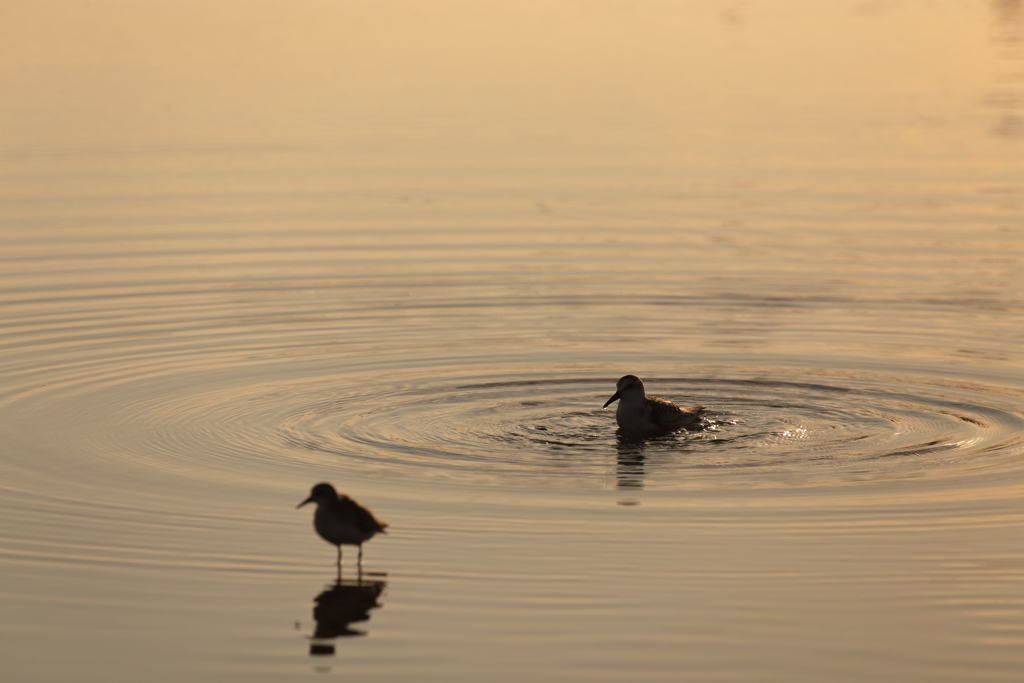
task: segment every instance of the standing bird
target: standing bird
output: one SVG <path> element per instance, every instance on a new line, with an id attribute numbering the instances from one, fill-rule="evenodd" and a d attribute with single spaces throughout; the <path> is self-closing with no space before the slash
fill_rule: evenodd
<path id="1" fill-rule="evenodd" d="M 371 512 L 357 503 L 346 495 L 339 494 L 330 483 L 320 483 L 312 488 L 310 496 L 296 507 L 299 508 L 313 501 L 318 505 L 313 521 L 314 529 L 327 542 L 337 546 L 339 571 L 342 561 L 342 544 L 359 545 L 358 565 L 362 566 L 362 543 L 370 539 L 378 532 L 386 533 L 387 524 L 376 519 Z"/>
<path id="2" fill-rule="evenodd" d="M 618 380 L 615 394 L 603 405 L 604 409 L 613 402 L 619 400 L 616 412 L 616 421 L 622 432 L 641 436 L 662 434 L 680 429 L 697 421 L 705 406 L 699 406 L 683 409 L 671 402 L 660 398 L 646 396 L 643 382 L 635 375 L 626 375 Z"/>

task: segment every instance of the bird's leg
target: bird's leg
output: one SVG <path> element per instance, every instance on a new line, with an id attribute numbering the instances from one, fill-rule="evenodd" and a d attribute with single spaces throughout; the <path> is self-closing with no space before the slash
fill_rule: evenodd
<path id="1" fill-rule="evenodd" d="M 361 567 L 363 563 L 362 555 L 363 551 L 361 543 L 358 547 L 359 548 L 358 561 L 358 565 Z"/>

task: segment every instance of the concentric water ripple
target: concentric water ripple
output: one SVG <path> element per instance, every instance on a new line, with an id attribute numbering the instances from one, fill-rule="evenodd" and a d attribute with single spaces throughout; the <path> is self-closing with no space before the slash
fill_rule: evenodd
<path id="1" fill-rule="evenodd" d="M 606 379 L 580 378 L 554 381 L 542 379 L 448 385 L 391 386 L 351 404 L 343 398 L 315 410 L 290 415 L 279 429 L 287 444 L 337 458 L 341 466 L 356 468 L 362 463 L 421 476 L 441 472 L 448 476 L 475 479 L 543 479 L 554 485 L 588 485 L 598 481 L 614 467 L 621 486 L 642 483 L 653 487 L 825 485 L 929 476 L 968 476 L 1020 463 L 1024 419 L 1017 413 L 985 403 L 977 391 L 902 382 L 905 391 L 896 392 L 873 386 L 870 377 L 833 384 L 760 379 L 664 378 L 649 384 L 662 394 L 684 404 L 703 403 L 711 409 L 699 429 L 638 441 L 617 435 L 612 411 L 599 408 L 614 386 Z"/>
<path id="2" fill-rule="evenodd" d="M 912 479 L 931 479 L 963 486 L 1024 468 L 1024 417 L 1016 408 L 1021 398 L 1006 388 L 917 377 L 842 371 L 799 374 L 793 371 L 732 367 L 708 376 L 647 377 L 649 392 L 685 405 L 704 404 L 710 409 L 697 429 L 639 441 L 618 435 L 613 410 L 600 408 L 614 389 L 615 374 L 567 377 L 535 369 L 517 374 L 508 368 L 459 375 L 457 371 L 345 373 L 330 377 L 245 382 L 236 369 L 229 377 L 177 378 L 159 391 L 123 380 L 97 389 L 131 397 L 135 389 L 143 393 L 112 413 L 107 398 L 64 390 L 47 414 L 75 411 L 68 419 L 93 426 L 78 435 L 78 449 L 89 448 L 125 475 L 117 460 L 130 457 L 132 466 L 171 471 L 197 478 L 263 476 L 269 471 L 304 468 L 337 472 L 339 477 L 378 476 L 548 488 L 753 489 L 814 486 L 834 487 Z M 90 405 L 106 406 L 102 414 L 86 415 Z"/>

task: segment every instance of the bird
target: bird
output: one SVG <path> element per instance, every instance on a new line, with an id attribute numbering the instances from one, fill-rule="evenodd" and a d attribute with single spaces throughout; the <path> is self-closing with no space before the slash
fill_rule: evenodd
<path id="1" fill-rule="evenodd" d="M 362 544 L 379 532 L 385 534 L 388 524 L 375 518 L 371 512 L 346 495 L 338 493 L 330 483 L 319 483 L 313 487 L 309 497 L 297 506 L 297 509 L 311 502 L 317 503 L 317 508 L 313 520 L 314 529 L 325 541 L 336 546 L 338 550 L 337 562 L 340 570 L 342 562 L 342 544 L 359 546 L 358 565 L 362 567 Z"/>
<path id="2" fill-rule="evenodd" d="M 616 421 L 621 431 L 632 435 L 649 436 L 662 434 L 680 429 L 697 421 L 701 413 L 705 410 L 704 406 L 682 408 L 667 400 L 646 395 L 642 380 L 634 375 L 625 375 L 617 381 L 615 394 L 604 404 L 603 409 L 618 399 L 619 403 L 616 410 Z"/>

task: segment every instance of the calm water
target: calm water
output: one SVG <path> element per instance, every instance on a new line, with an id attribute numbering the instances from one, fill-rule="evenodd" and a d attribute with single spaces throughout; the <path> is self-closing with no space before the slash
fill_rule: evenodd
<path id="1" fill-rule="evenodd" d="M 121 3 L 7 2 L 0 10 L 0 519 L 0 673 L 5 681 L 273 681 L 323 677 L 373 681 L 1020 681 L 1024 659 L 1024 2 L 998 2 L 376 3 Z M 310 508 L 294 509 L 317 481 L 331 481 L 392 525 L 365 547 L 366 575 L 332 588 L 334 550 L 312 533 Z M 710 408 L 702 429 L 639 442 L 619 437 L 605 402 L 624 373 L 643 376 L 651 394 Z"/>

